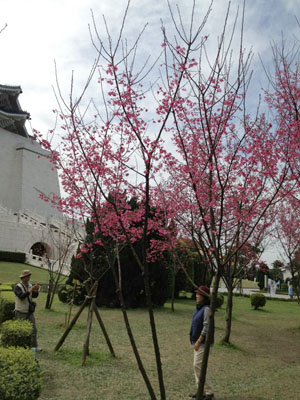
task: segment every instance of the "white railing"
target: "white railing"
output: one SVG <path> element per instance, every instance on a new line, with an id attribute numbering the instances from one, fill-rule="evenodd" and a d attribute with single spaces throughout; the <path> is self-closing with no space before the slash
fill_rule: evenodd
<path id="1" fill-rule="evenodd" d="M 35 255 L 31 253 L 24 253 L 26 254 L 26 258 L 25 263 L 30 265 L 33 266 L 42 268 L 48 270 L 48 260 L 41 256 Z M 70 271 L 71 265 L 67 263 L 64 263 L 61 272 L 64 275 L 69 273 Z M 53 267 L 53 271 L 57 271 L 59 267 L 58 262 L 58 260 L 54 260 L 48 259 L 51 264 L 51 268 Z M 55 267 L 57 263 L 57 268 L 55 268 Z"/>

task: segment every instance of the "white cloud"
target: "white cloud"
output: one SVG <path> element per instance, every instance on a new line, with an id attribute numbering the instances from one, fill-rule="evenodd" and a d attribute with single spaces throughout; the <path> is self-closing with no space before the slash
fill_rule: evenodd
<path id="1" fill-rule="evenodd" d="M 127 0 L 102 0 L 101 2 L 94 0 L 81 1 L 77 0 L 2 0 L 2 8 L 0 16 L 0 28 L 7 22 L 8 26 L 0 36 L 1 61 L 0 66 L 0 82 L 4 84 L 21 84 L 24 93 L 20 98 L 21 105 L 32 114 L 32 126 L 46 130 L 53 117 L 51 111 L 56 105 L 51 86 L 55 83 L 54 58 L 58 64 L 60 82 L 64 93 L 68 93 L 71 72 L 74 70 L 76 82 L 82 87 L 96 54 L 95 53 L 89 38 L 88 24 L 92 23 L 90 10 L 93 9 L 99 33 L 105 36 L 105 28 L 102 18 L 104 13 L 113 36 L 117 35 Z M 254 84 L 256 92 L 263 83 L 264 77 L 258 57 L 259 52 L 267 64 L 271 54 L 269 44 L 271 40 L 278 40 L 282 31 L 290 38 L 300 31 L 293 14 L 295 3 L 291 0 L 254 0 L 246 3 L 246 13 L 244 43 L 248 49 L 252 45 L 255 56 L 253 62 L 254 74 Z M 174 34 L 166 2 L 158 0 L 134 0 L 131 4 L 124 34 L 129 40 L 135 38 L 145 23 L 150 23 L 140 43 L 140 58 L 150 54 L 154 57 L 160 51 L 162 39 L 160 18 L 164 21 L 170 35 Z M 204 30 L 204 34 L 209 34 L 211 43 L 216 42 L 216 36 L 220 34 L 223 25 L 227 4 L 224 0 L 215 0 L 209 20 Z M 178 3 L 182 13 L 183 24 L 188 22 L 192 4 L 192 0 L 170 0 L 176 15 L 175 5 Z M 197 24 L 203 17 L 209 4 L 209 0 L 197 1 L 195 21 Z M 232 0 L 229 28 L 232 25 L 236 8 L 242 5 L 242 0 Z"/>
<path id="2" fill-rule="evenodd" d="M 55 84 L 54 58 L 57 62 L 60 83 L 64 94 L 68 94 L 71 72 L 75 71 L 75 82 L 82 87 L 95 57 L 95 52 L 90 40 L 88 26 L 92 23 L 90 10 L 93 9 L 99 34 L 105 37 L 105 27 L 102 17 L 104 13 L 113 38 L 118 33 L 127 0 L 1 0 L 0 31 L 6 22 L 8 26 L 0 36 L 1 61 L 0 66 L 0 84 L 22 85 L 23 93 L 20 97 L 20 102 L 23 108 L 32 114 L 32 126 L 45 132 L 53 127 L 54 121 L 52 110 L 56 105 L 51 85 Z M 252 0 L 246 2 L 244 45 L 248 49 L 253 46 L 254 55 L 252 67 L 254 71 L 252 97 L 256 98 L 265 78 L 258 56 L 260 54 L 267 66 L 271 59 L 270 42 L 279 40 L 282 31 L 288 40 L 292 40 L 294 34 L 300 38 L 300 30 L 294 16 L 295 10 L 295 0 Z M 140 57 L 145 57 L 150 54 L 153 60 L 161 49 L 162 40 L 160 19 L 162 19 L 170 36 L 175 34 L 168 10 L 166 1 L 156 0 L 132 0 L 123 36 L 133 41 L 146 22 L 149 24 L 139 47 Z M 209 41 L 214 46 L 223 26 L 227 5 L 225 0 L 215 0 L 212 12 L 202 34 L 209 35 Z M 188 24 L 192 4 L 192 0 L 169 0 L 176 14 L 176 3 L 181 8 L 183 24 Z M 204 16 L 210 2 L 209 0 L 197 0 L 196 5 L 195 23 L 199 23 Z M 232 0 L 228 29 L 232 26 L 236 8 L 242 6 L 243 0 Z M 277 257 L 273 250 L 266 255 L 268 261 Z"/>

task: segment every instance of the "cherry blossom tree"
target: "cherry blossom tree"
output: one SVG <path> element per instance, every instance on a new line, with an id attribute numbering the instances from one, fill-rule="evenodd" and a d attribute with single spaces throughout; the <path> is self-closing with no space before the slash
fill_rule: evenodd
<path id="1" fill-rule="evenodd" d="M 227 289 L 226 319 L 225 333 L 220 343 L 230 343 L 230 339 L 232 323 L 233 297 L 233 293 L 234 289 L 238 287 L 247 274 L 249 268 L 250 268 L 254 265 L 252 264 L 257 262 L 261 253 L 258 242 L 251 246 L 250 241 L 242 247 L 239 252 L 236 252 L 229 262 L 224 266 L 223 270 L 222 279 Z"/>
<path id="2" fill-rule="evenodd" d="M 231 48 L 234 32 L 226 32 L 226 24 L 219 39 L 216 53 L 211 60 L 206 47 L 210 39 L 205 37 L 196 58 L 192 50 L 196 50 L 188 32 L 182 32 L 181 43 L 174 47 L 165 40 L 174 60 L 172 72 L 168 76 L 169 88 L 176 84 L 179 76 L 184 71 L 181 88 L 173 105 L 174 124 L 172 128 L 173 139 L 177 152 L 166 160 L 171 179 L 169 189 L 176 200 L 174 207 L 190 221 L 193 238 L 215 272 L 215 277 L 212 300 L 209 335 L 212 330 L 219 281 L 227 266 L 233 264 L 248 242 L 253 240 L 270 226 L 271 221 L 267 218 L 268 214 L 274 212 L 274 208 L 294 187 L 295 183 L 291 181 L 292 167 L 289 150 L 293 143 L 287 143 L 285 135 L 272 127 L 264 114 L 248 115 L 246 111 L 246 96 L 249 83 L 251 54 L 244 51 L 241 35 L 240 53 L 233 58 Z M 207 340 L 204 356 L 198 398 L 203 391 L 205 373 L 209 352 L 209 340 Z M 170 90 L 165 97 L 170 96 Z M 243 28 L 243 17 L 241 23 Z"/>
<path id="3" fill-rule="evenodd" d="M 68 100 L 62 95 L 58 81 L 57 97 L 59 106 L 55 113 L 62 122 L 59 148 L 51 146 L 51 141 L 41 138 L 41 142 L 51 153 L 51 161 L 59 171 L 66 196 L 61 199 L 51 198 L 66 213 L 75 214 L 83 220 L 91 216 L 95 229 L 95 237 L 100 231 L 103 236 L 112 238 L 115 243 L 125 243 L 130 246 L 144 280 L 161 400 L 166 399 L 160 352 L 151 299 L 151 289 L 149 283 L 149 262 L 166 249 L 175 247 L 176 231 L 172 225 L 178 215 L 186 221 L 180 229 L 191 238 L 215 275 L 211 309 L 209 335 L 211 335 L 219 282 L 226 266 L 231 265 L 254 239 L 267 229 L 270 223 L 267 217 L 274 207 L 293 187 L 290 178 L 292 167 L 285 136 L 273 129 L 264 114 L 248 115 L 246 111 L 246 95 L 251 76 L 250 65 L 252 54 L 243 49 L 243 36 L 244 10 L 240 19 L 237 13 L 232 29 L 228 31 L 229 8 L 216 46 L 210 55 L 209 45 L 213 40 L 204 33 L 211 6 L 198 26 L 194 20 L 196 2 L 193 0 L 190 26 L 186 29 L 179 11 L 176 15 L 168 3 L 176 34 L 174 40 L 162 24 L 163 38 L 159 63 L 139 63 L 139 44 L 143 31 L 132 45 L 122 38 L 129 7 L 128 2 L 118 37 L 114 41 L 105 22 L 108 37 L 103 40 L 93 19 L 92 39 L 97 57 L 82 92 L 75 97 L 73 76 Z M 136 359 L 151 399 L 157 398 L 140 357 L 134 338 L 127 329 Z M 102 100 L 100 104 L 85 101 L 85 95 L 97 75 Z M 202 400 L 209 350 L 207 339 L 197 398 Z M 160 202 L 162 189 L 159 182 L 162 173 L 167 175 L 168 187 L 163 191 L 169 207 L 164 208 Z M 157 232 L 170 240 L 148 240 L 150 232 Z M 133 245 L 138 238 L 142 243 L 142 257 L 137 254 Z M 232 53 L 237 31 L 240 37 L 239 53 Z M 135 198 L 140 207 L 133 210 L 128 204 L 128 198 Z M 160 78 L 151 80 L 151 74 L 158 69 Z M 164 224 L 161 223 L 161 209 L 164 209 Z M 117 257 L 117 250 L 111 257 Z"/>
<path id="4" fill-rule="evenodd" d="M 283 253 L 284 258 L 288 260 L 288 264 L 291 273 L 293 286 L 294 287 L 299 305 L 300 305 L 300 264 L 299 260 L 300 238 L 300 221 L 298 216 L 299 214 L 299 200 L 293 197 L 289 197 L 278 209 L 276 224 L 276 238 Z"/>
<path id="5" fill-rule="evenodd" d="M 151 292 L 149 282 L 149 262 L 172 244 L 172 240 L 147 240 L 150 232 L 156 231 L 162 236 L 169 236 L 168 221 L 172 221 L 172 210 L 168 210 L 165 216 L 166 223 L 161 224 L 160 207 L 156 204 L 155 183 L 154 178 L 160 173 L 165 152 L 162 136 L 167 130 L 169 120 L 172 115 L 172 108 L 180 87 L 184 71 L 179 74 L 177 83 L 172 85 L 172 91 L 166 104 L 164 95 L 159 91 L 154 95 L 154 83 L 144 87 L 145 79 L 157 63 L 136 66 L 140 36 L 131 46 L 122 39 L 124 26 L 128 12 L 128 3 L 118 37 L 114 42 L 107 27 L 107 41 L 102 40 L 94 22 L 95 31 L 92 40 L 97 53 L 97 59 L 94 64 L 87 82 L 80 95 L 75 97 L 72 77 L 71 92 L 67 103 L 61 92 L 59 82 L 57 95 L 59 106 L 55 113 L 62 120 L 60 142 L 60 148 L 51 148 L 51 140 L 41 139 L 41 144 L 51 152 L 51 160 L 55 167 L 59 169 L 61 181 L 66 195 L 62 200 L 54 197 L 50 200 L 59 204 L 59 208 L 66 213 L 74 213 L 84 220 L 90 216 L 95 226 L 95 235 L 100 231 L 102 235 L 112 237 L 115 243 L 125 242 L 129 245 L 143 276 L 158 377 L 160 396 L 162 400 L 166 398 L 160 352 L 151 299 Z M 97 75 L 103 103 L 97 106 L 92 103 L 88 103 L 88 110 L 83 108 L 85 94 L 95 75 Z M 156 399 L 153 387 L 147 375 L 132 335 L 128 332 L 132 347 L 151 399 Z M 138 256 L 132 244 L 138 239 L 142 241 L 142 257 Z M 128 204 L 128 198 L 134 198 L 141 206 L 133 211 Z M 195 32 L 195 39 L 199 37 L 204 23 Z M 149 218 L 151 209 L 157 210 L 157 215 L 153 215 Z M 176 231 L 172 237 L 176 240 Z M 101 239 L 97 244 L 101 245 Z"/>
<path id="6" fill-rule="evenodd" d="M 299 234 L 298 219 L 300 199 L 299 189 L 300 175 L 300 144 L 299 140 L 300 132 L 300 53 L 299 40 L 296 39 L 292 44 L 287 45 L 287 41 L 282 36 L 282 40 L 280 44 L 273 43 L 272 47 L 273 53 L 273 63 L 271 71 L 265 68 L 266 73 L 271 87 L 265 91 L 267 102 L 272 114 L 277 135 L 284 144 L 285 141 L 285 152 L 289 165 L 291 173 L 289 178 L 291 183 L 291 189 L 288 196 L 283 204 L 278 209 L 276 223 L 276 237 L 280 244 L 285 257 L 288 258 L 299 304 L 299 287 L 296 279 L 298 266 Z"/>
<path id="7" fill-rule="evenodd" d="M 292 193 L 296 198 L 298 194 L 300 170 L 299 163 L 300 146 L 299 141 L 300 123 L 299 119 L 300 103 L 300 51 L 299 42 L 295 41 L 288 49 L 286 46 L 286 42 L 283 37 L 281 44 L 274 43 L 272 47 L 273 53 L 273 69 L 270 73 L 265 67 L 265 71 L 269 80 L 270 88 L 264 91 L 267 103 L 271 112 L 277 137 L 285 144 L 285 155 L 288 160 L 291 172 L 290 180 L 295 182 L 295 193 Z"/>

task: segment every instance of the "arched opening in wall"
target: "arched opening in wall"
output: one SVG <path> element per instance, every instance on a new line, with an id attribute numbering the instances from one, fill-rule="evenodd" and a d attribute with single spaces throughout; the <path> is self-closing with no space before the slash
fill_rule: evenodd
<path id="1" fill-rule="evenodd" d="M 51 256 L 51 250 L 50 246 L 45 243 L 41 242 L 37 242 L 33 244 L 30 249 L 30 253 L 35 256 L 41 257 L 45 257 L 50 258 Z"/>

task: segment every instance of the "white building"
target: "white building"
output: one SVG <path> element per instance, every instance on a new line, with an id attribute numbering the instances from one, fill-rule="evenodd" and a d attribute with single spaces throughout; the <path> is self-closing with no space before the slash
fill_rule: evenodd
<path id="1" fill-rule="evenodd" d="M 59 183 L 57 173 L 48 159 L 49 153 L 43 149 L 33 138 L 28 135 L 25 125 L 26 120 L 30 118 L 30 114 L 22 110 L 18 101 L 18 95 L 23 92 L 19 86 L 8 86 L 0 85 L 0 250 L 26 253 L 28 262 L 33 265 L 44 266 L 45 254 L 52 260 L 57 260 L 58 247 L 63 243 L 62 237 L 66 237 L 66 230 L 69 231 L 59 211 L 48 202 L 41 199 L 39 195 L 43 194 L 51 198 L 53 194 L 60 196 Z M 74 240 L 73 247 L 75 253 L 78 241 Z"/>
<path id="2" fill-rule="evenodd" d="M 291 275 L 290 267 L 288 266 L 284 266 L 286 267 L 282 267 L 281 270 L 283 274 L 283 279 L 285 283 L 287 279 L 291 279 L 292 277 L 292 273 Z"/>

